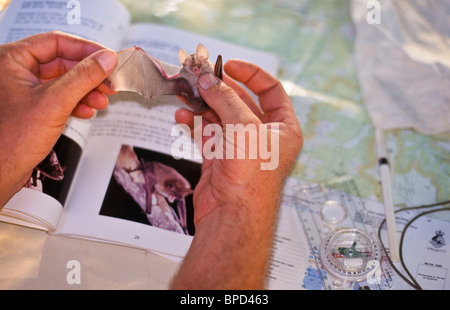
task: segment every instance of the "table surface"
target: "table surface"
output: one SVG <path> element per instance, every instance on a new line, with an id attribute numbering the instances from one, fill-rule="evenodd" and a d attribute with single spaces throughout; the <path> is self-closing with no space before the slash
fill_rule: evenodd
<path id="1" fill-rule="evenodd" d="M 354 45 L 355 31 L 350 15 L 350 0 L 281 0 L 261 1 L 257 0 L 216 2 L 204 0 L 180 1 L 120 0 L 129 8 L 133 22 L 151 22 L 173 26 L 275 54 L 280 59 L 280 69 L 278 74 L 290 96 L 304 133 L 304 147 L 290 176 L 309 182 L 316 182 L 344 190 L 350 188 L 362 198 L 381 201 L 381 189 L 378 176 L 374 142 L 374 129 L 363 102 L 354 60 Z M 87 288 L 99 289 L 166 289 L 179 264 L 149 252 L 126 247 L 50 235 L 44 232 L 0 222 L 0 248 L 9 250 L 0 253 L 0 288 L 61 289 Z M 395 206 L 412 206 L 437 202 L 450 199 L 450 154 L 450 134 L 428 136 L 407 130 L 388 132 L 388 144 L 394 167 L 393 190 Z M 70 270 L 65 265 L 71 260 L 78 260 L 82 267 L 81 285 L 70 285 L 65 278 Z"/>

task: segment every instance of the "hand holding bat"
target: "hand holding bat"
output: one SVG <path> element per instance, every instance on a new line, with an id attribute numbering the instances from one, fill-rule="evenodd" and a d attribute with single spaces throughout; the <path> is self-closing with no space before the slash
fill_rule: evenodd
<path id="1" fill-rule="evenodd" d="M 61 134 L 70 115 L 88 119 L 94 115 L 94 109 L 101 109 L 106 107 L 108 103 L 107 95 L 113 94 L 104 87 L 97 87 L 113 70 L 117 62 L 116 53 L 96 43 L 71 35 L 59 32 L 49 32 L 28 37 L 16 42 L 0 45 L 0 66 L 2 70 L 0 77 L 0 150 L 0 209 L 28 181 L 33 170 L 50 152 Z"/>
<path id="2" fill-rule="evenodd" d="M 257 125 L 258 130 L 265 128 L 262 132 L 276 131 L 279 148 L 279 166 L 273 170 L 262 170 L 260 164 L 264 158 L 246 159 L 231 158 L 221 159 L 217 158 L 203 159 L 201 178 L 197 184 L 193 193 L 195 233 L 192 245 L 171 285 L 172 289 L 262 289 L 270 256 L 278 209 L 284 182 L 293 165 L 302 145 L 301 129 L 289 97 L 286 93 L 280 81 L 256 65 L 242 61 L 234 60 L 224 64 L 225 73 L 223 83 L 218 81 L 212 74 L 204 74 L 199 79 L 199 91 L 212 110 L 202 114 L 202 125 L 217 124 L 226 129 L 227 125 Z M 181 108 L 175 115 L 177 122 L 188 125 L 194 131 L 194 113 Z M 260 103 L 254 102 L 253 98 L 238 82 L 242 83 L 258 97 Z M 232 143 L 237 144 L 236 139 L 229 141 L 226 134 L 222 137 L 224 147 Z M 212 137 L 203 137 L 203 146 Z M 235 149 L 244 145 L 233 145 Z"/>

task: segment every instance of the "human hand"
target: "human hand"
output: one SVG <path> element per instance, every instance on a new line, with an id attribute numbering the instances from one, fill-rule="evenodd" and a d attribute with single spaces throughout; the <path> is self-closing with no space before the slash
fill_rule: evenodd
<path id="1" fill-rule="evenodd" d="M 261 165 L 264 161 L 260 156 L 255 159 L 244 159 L 216 158 L 208 159 L 204 158 L 201 178 L 194 191 L 194 219 L 196 230 L 193 242 L 173 286 L 175 288 L 198 287 L 203 284 L 207 288 L 253 288 L 261 286 L 265 273 L 265 268 L 270 250 L 277 212 L 284 182 L 301 148 L 303 140 L 300 127 L 289 98 L 278 80 L 255 65 L 240 61 L 228 61 L 223 68 L 229 76 L 246 85 L 259 99 L 259 107 L 245 90 L 230 78 L 224 77 L 226 85 L 218 82 L 211 74 L 199 77 L 199 91 L 212 110 L 203 114 L 202 124 L 203 128 L 210 124 L 220 124 L 225 133 L 222 138 L 224 149 L 230 147 L 235 149 L 244 148 L 248 149 L 252 143 L 261 143 L 261 137 L 270 143 L 272 150 L 278 147 L 279 160 L 276 169 L 270 170 L 261 169 Z M 231 144 L 226 133 L 228 124 L 256 125 L 258 141 L 248 139 L 245 145 L 238 145 L 236 139 Z M 177 122 L 186 124 L 194 131 L 194 114 L 185 110 L 178 110 L 175 117 Z M 207 272 L 210 276 L 200 282 L 198 275 Z M 211 137 L 203 137 L 202 146 L 204 146 Z M 258 136 L 262 130 L 263 136 Z"/>
<path id="2" fill-rule="evenodd" d="M 110 90 L 101 83 L 117 64 L 117 55 L 99 44 L 59 32 L 50 32 L 29 37 L 19 41 L 0 46 L 0 66 L 3 70 L 0 79 L 0 208 L 8 201 L 10 197 L 22 187 L 29 178 L 33 168 L 39 164 L 50 152 L 60 135 L 70 115 L 82 118 L 92 118 L 95 109 L 104 109 L 108 103 L 107 94 L 111 94 Z"/>
<path id="3" fill-rule="evenodd" d="M 227 74 L 245 85 L 259 97 L 261 110 L 246 91 L 230 78 L 225 77 L 225 81 L 229 86 L 222 84 L 214 84 L 209 88 L 209 84 L 217 82 L 213 76 L 201 76 L 199 89 L 204 99 L 212 109 L 202 115 L 203 130 L 207 125 L 214 123 L 220 124 L 225 132 L 227 124 L 238 125 L 255 124 L 257 129 L 267 128 L 267 140 L 270 144 L 272 138 L 269 134 L 273 125 L 277 125 L 279 129 L 276 133 L 277 143 L 271 143 L 274 147 L 279 146 L 279 160 L 278 167 L 273 170 L 263 170 L 261 164 L 264 160 L 260 158 L 252 159 L 247 158 L 243 159 L 208 159 L 204 158 L 202 169 L 202 177 L 197 187 L 194 195 L 195 211 L 195 219 L 196 225 L 216 207 L 217 203 L 234 203 L 252 194 L 250 201 L 267 200 L 264 193 L 277 193 L 289 172 L 302 146 L 302 139 L 300 126 L 292 107 L 290 100 L 279 81 L 255 65 L 237 60 L 226 62 L 224 69 Z M 187 124 L 194 132 L 194 114 L 181 108 L 175 115 L 177 122 Z M 249 149 L 250 145 L 239 146 L 236 138 L 231 147 L 225 140 L 223 147 L 245 148 Z M 203 136 L 202 147 L 211 137 Z M 207 89 L 202 89 L 202 82 L 205 83 Z M 206 197 L 210 197 L 211 201 L 206 203 Z M 258 141 L 247 141 L 247 143 L 258 143 Z M 226 133 L 222 138 L 227 139 Z"/>

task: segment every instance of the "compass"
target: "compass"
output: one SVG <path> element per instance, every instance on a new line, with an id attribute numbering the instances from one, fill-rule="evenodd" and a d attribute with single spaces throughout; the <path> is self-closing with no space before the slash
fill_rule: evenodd
<path id="1" fill-rule="evenodd" d="M 359 281 L 366 280 L 375 270 L 379 266 L 380 250 L 376 243 L 371 239 L 369 235 L 359 229 L 349 228 L 342 228 L 335 231 L 322 241 L 320 248 L 320 259 L 325 269 L 332 275 L 338 279 L 346 282 L 351 281 Z"/>

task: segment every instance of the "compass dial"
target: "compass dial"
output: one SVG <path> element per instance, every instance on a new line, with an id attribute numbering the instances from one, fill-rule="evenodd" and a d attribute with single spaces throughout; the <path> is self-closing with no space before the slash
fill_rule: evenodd
<path id="1" fill-rule="evenodd" d="M 320 250 L 320 258 L 324 268 L 334 276 L 345 281 L 358 281 L 365 280 L 369 274 L 379 265 L 373 263 L 380 260 L 380 250 L 374 241 L 364 232 L 358 229 L 343 228 L 336 231 L 330 235 L 322 242 Z"/>

